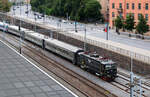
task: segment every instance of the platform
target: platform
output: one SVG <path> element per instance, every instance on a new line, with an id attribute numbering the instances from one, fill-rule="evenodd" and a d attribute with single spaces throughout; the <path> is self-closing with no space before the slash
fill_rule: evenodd
<path id="1" fill-rule="evenodd" d="M 11 48 L 6 45 L 0 41 L 0 97 L 79 97 L 76 95 L 64 86 L 58 82 L 42 70 L 34 65 L 34 64 L 30 62 L 22 56 L 20 55 Z"/>

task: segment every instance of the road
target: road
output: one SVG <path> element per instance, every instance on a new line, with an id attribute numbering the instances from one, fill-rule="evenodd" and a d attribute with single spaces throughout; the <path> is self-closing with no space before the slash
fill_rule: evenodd
<path id="1" fill-rule="evenodd" d="M 106 32 L 103 31 L 103 30 L 105 26 L 103 25 L 86 24 L 81 23 L 77 23 L 77 28 L 78 32 L 75 32 L 75 23 L 72 21 L 63 20 L 62 22 L 58 21 L 61 19 L 56 17 L 51 16 L 47 16 L 44 18 L 40 18 L 42 19 L 37 18 L 37 15 L 35 20 L 35 16 L 34 13 L 35 12 L 31 11 L 31 6 L 28 7 L 29 11 L 30 10 L 28 15 L 24 12 L 27 11 L 27 6 L 25 5 L 20 7 L 15 7 L 15 9 L 17 10 L 13 11 L 13 6 L 10 12 L 13 16 L 18 16 L 24 18 L 28 18 L 30 20 L 34 20 L 36 22 L 45 24 L 45 25 L 60 29 L 64 31 L 71 31 L 71 32 L 84 34 L 85 33 L 85 29 L 86 27 L 86 32 L 87 36 L 92 36 L 100 38 L 106 39 Z M 123 35 L 119 35 L 112 30 L 109 30 L 109 40 L 120 43 L 135 47 L 144 49 L 149 50 L 150 50 L 150 41 L 148 40 L 144 40 L 133 38 L 128 37 Z M 38 14 L 40 13 L 35 13 Z"/>

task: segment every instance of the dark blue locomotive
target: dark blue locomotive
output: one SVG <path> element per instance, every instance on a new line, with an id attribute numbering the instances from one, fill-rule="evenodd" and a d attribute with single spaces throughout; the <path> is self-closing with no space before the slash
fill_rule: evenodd
<path id="1" fill-rule="evenodd" d="M 99 76 L 104 80 L 114 80 L 116 78 L 117 74 L 117 64 L 111 60 L 107 58 L 104 58 L 95 53 L 88 53 L 80 52 L 78 55 L 77 59 L 77 63 L 81 68 L 89 71 Z"/>

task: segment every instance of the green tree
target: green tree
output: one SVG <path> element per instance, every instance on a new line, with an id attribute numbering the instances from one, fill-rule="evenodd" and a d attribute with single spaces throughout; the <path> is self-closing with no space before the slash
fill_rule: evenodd
<path id="1" fill-rule="evenodd" d="M 117 17 L 115 20 L 116 31 L 119 35 L 119 28 L 120 30 L 123 26 L 123 23 L 121 18 L 122 17 L 118 16 Z"/>
<path id="2" fill-rule="evenodd" d="M 49 15 L 51 15 L 61 17 L 66 17 L 66 14 L 73 20 L 86 21 L 84 20 L 91 21 L 96 21 L 102 19 L 103 19 L 102 15 L 100 11 L 101 10 L 101 6 L 99 2 L 96 0 L 31 0 L 31 4 L 32 8 L 33 11 L 44 12 Z"/>
<path id="3" fill-rule="evenodd" d="M 9 12 L 10 11 L 11 3 L 7 0 L 0 0 L 0 11 L 5 12 Z"/>
<path id="4" fill-rule="evenodd" d="M 136 30 L 139 34 L 144 35 L 144 33 L 148 32 L 149 28 L 149 27 L 146 20 L 142 14 L 139 19 L 139 21 L 136 27 Z"/>
<path id="5" fill-rule="evenodd" d="M 126 18 L 125 23 L 125 29 L 129 30 L 127 31 L 132 31 L 134 28 L 134 23 L 135 25 L 134 18 L 130 13 Z"/>
<path id="6" fill-rule="evenodd" d="M 101 5 L 99 4 L 100 3 L 95 0 L 88 0 L 90 1 L 86 2 L 84 11 L 85 15 L 85 19 L 89 21 L 93 21 L 100 20 L 101 17 L 102 19 L 102 16 L 100 12 L 101 8 Z M 94 17 L 94 18 L 93 19 L 93 17 Z"/>

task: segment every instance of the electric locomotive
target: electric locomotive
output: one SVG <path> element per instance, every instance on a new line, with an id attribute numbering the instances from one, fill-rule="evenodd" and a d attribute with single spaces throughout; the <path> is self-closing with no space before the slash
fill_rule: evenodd
<path id="1" fill-rule="evenodd" d="M 107 58 L 102 57 L 95 53 L 91 53 L 81 52 L 78 54 L 77 61 L 77 63 L 81 68 L 89 71 L 99 76 L 104 80 L 110 81 L 115 79 L 117 76 L 117 64 L 111 60 Z"/>

